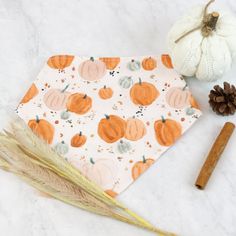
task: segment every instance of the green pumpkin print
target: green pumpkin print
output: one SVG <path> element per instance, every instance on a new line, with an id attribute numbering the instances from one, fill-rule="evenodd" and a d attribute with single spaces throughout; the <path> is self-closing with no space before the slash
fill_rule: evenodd
<path id="1" fill-rule="evenodd" d="M 61 142 L 56 144 L 54 147 L 55 152 L 60 155 L 66 155 L 64 154 L 68 153 L 69 149 L 68 145 L 63 141 Z"/>
<path id="2" fill-rule="evenodd" d="M 127 65 L 128 69 L 132 71 L 136 71 L 140 70 L 140 68 L 141 66 L 139 61 L 132 59 Z"/>
<path id="3" fill-rule="evenodd" d="M 120 78 L 118 84 L 119 82 L 120 87 L 125 88 L 123 89 L 128 89 L 129 88 L 133 85 L 133 81 L 131 76 L 125 76 Z"/>
<path id="4" fill-rule="evenodd" d="M 120 140 L 117 146 L 118 152 L 121 154 L 126 153 L 132 149 L 130 148 L 132 148 L 130 143 L 122 140 Z"/>

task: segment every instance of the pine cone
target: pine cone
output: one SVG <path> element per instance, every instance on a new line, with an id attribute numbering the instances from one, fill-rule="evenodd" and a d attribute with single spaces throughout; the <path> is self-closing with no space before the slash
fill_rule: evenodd
<path id="1" fill-rule="evenodd" d="M 214 112 L 215 112 L 219 115 L 227 116 L 228 115 L 232 115 L 235 113 L 236 109 L 236 89 L 234 85 L 232 85 L 228 84 L 230 83 L 224 82 L 224 88 L 221 88 L 219 85 L 215 85 L 213 90 L 210 91 L 209 98 L 209 102 Z"/>

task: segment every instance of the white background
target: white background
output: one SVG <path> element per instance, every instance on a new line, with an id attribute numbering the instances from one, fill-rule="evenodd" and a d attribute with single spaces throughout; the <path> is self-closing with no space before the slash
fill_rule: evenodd
<path id="1" fill-rule="evenodd" d="M 166 52 L 166 34 L 175 20 L 192 6 L 200 2 L 199 0 L 178 0 L 174 1 L 154 0 L 58 0 L 0 0 L 0 120 L 2 128 L 8 122 L 7 114 L 15 108 L 20 99 L 36 76 L 46 59 L 53 54 L 67 54 L 103 56 L 125 56 L 155 54 Z M 236 66 L 220 81 L 212 83 L 201 83 L 193 79 L 189 79 L 188 83 L 193 93 L 198 100 L 204 114 L 194 126 L 154 165 L 139 179 L 122 194 L 117 198 L 159 227 L 170 230 L 185 236 L 236 236 L 236 145 L 236 131 L 233 135 L 207 187 L 204 191 L 197 190 L 194 186 L 194 182 L 207 153 L 216 136 L 226 120 L 236 122 L 236 116 L 226 117 L 218 117 L 211 110 L 208 104 L 208 95 L 210 88 L 217 83 L 222 84 L 225 79 L 236 84 Z M 21 235 L 26 236 L 94 236 L 118 235 L 127 236 L 140 236 L 152 234 L 134 227 L 105 218 L 99 217 L 56 201 L 38 196 L 33 189 L 22 182 L 11 174 L 0 171 L 0 235 L 7 236 Z M 216 6 L 224 5 L 236 12 L 236 0 L 218 0 Z"/>

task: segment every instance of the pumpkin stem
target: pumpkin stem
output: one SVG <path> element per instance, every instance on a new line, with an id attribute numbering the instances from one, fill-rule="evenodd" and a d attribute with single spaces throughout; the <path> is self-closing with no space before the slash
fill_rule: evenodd
<path id="1" fill-rule="evenodd" d="M 104 85 L 104 89 L 106 89 L 106 85 Z"/>
<path id="2" fill-rule="evenodd" d="M 105 114 L 105 118 L 108 119 L 110 118 L 110 116 Z"/>
<path id="3" fill-rule="evenodd" d="M 69 86 L 69 84 L 67 84 L 65 88 L 62 90 L 61 89 L 61 93 L 64 93 L 67 89 Z"/>
<path id="4" fill-rule="evenodd" d="M 144 155 L 142 156 L 143 162 L 144 163 L 146 163 L 146 160 Z"/>
<path id="5" fill-rule="evenodd" d="M 65 144 L 65 142 L 63 141 L 60 143 Z"/>
<path id="6" fill-rule="evenodd" d="M 165 119 L 163 115 L 161 117 L 163 123 L 165 123 L 166 120 Z"/>
<path id="7" fill-rule="evenodd" d="M 82 131 L 80 131 L 79 134 L 79 136 L 82 136 Z"/>
<path id="8" fill-rule="evenodd" d="M 94 160 L 92 159 L 94 158 L 90 158 L 90 163 L 95 164 Z"/>
<path id="9" fill-rule="evenodd" d="M 94 62 L 94 57 L 90 57 L 90 60 Z"/>
<path id="10" fill-rule="evenodd" d="M 219 13 L 217 12 L 213 12 L 211 13 L 206 15 L 203 20 L 203 25 L 201 29 L 201 32 L 204 37 L 208 37 L 212 32 L 213 31 L 215 30 L 217 22 L 219 17 Z"/>
<path id="11" fill-rule="evenodd" d="M 142 78 L 139 78 L 139 82 L 140 86 L 142 82 L 141 79 Z"/>
<path id="12" fill-rule="evenodd" d="M 40 120 L 38 115 L 36 115 L 36 121 L 38 124 Z"/>
<path id="13" fill-rule="evenodd" d="M 184 91 L 187 87 L 187 83 L 183 88 L 182 90 Z"/>
<path id="14" fill-rule="evenodd" d="M 208 6 L 216 0 L 210 0 L 205 6 L 205 7 L 203 11 L 203 19 L 201 24 L 190 30 L 185 33 L 175 40 L 175 43 L 177 43 L 186 36 L 190 34 L 195 31 L 200 29 L 203 36 L 206 37 L 210 35 L 213 30 L 215 30 L 216 23 L 218 19 L 219 15 L 220 14 L 216 12 L 210 13 L 212 14 L 207 14 Z M 211 20 L 211 24 L 210 22 Z M 212 18 L 214 19 L 211 19 Z"/>
<path id="15" fill-rule="evenodd" d="M 85 94 L 83 98 L 84 99 L 88 98 L 87 97 L 87 94 Z"/>

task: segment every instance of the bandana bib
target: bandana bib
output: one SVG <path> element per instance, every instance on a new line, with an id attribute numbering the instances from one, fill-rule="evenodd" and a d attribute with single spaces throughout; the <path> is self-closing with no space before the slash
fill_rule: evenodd
<path id="1" fill-rule="evenodd" d="M 172 66 L 170 57 L 166 55 L 157 56 L 100 58 L 60 55 L 49 58 L 36 79 L 20 103 L 16 111 L 34 132 L 52 146 L 56 152 L 81 171 L 86 177 L 95 182 L 109 194 L 113 196 L 121 192 L 147 169 L 198 119 L 201 114 L 197 103 L 191 94 L 185 82 L 175 71 Z"/>

